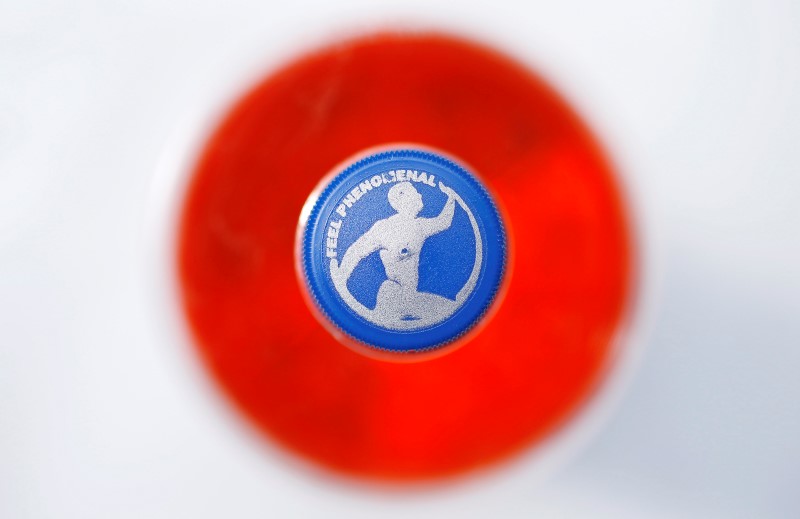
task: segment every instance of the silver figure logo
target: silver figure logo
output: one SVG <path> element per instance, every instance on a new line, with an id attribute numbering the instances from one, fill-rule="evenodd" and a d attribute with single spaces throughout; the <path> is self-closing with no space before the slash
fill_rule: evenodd
<path id="1" fill-rule="evenodd" d="M 452 189 L 439 182 L 439 188 L 448 198 L 440 214 L 432 219 L 417 216 L 423 207 L 422 197 L 410 182 L 400 182 L 388 190 L 388 202 L 397 213 L 377 222 L 348 248 L 339 264 L 335 258 L 330 260 L 330 273 L 336 290 L 349 307 L 362 317 L 375 324 L 391 330 L 413 330 L 434 325 L 445 320 L 460 307 L 475 288 L 483 259 L 482 242 L 478 225 L 472 212 L 459 195 Z M 457 294 L 454 301 L 438 295 L 418 291 L 420 252 L 427 238 L 450 228 L 454 215 L 456 202 L 464 210 L 470 220 L 475 237 L 475 262 L 469 278 Z M 377 250 L 388 278 L 378 289 L 376 309 L 371 310 L 359 302 L 350 292 L 347 286 L 348 279 L 359 262 Z"/>

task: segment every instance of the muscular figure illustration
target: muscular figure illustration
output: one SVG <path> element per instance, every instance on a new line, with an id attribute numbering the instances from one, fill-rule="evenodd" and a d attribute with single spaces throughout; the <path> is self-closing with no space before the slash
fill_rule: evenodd
<path id="1" fill-rule="evenodd" d="M 477 233 L 477 226 L 471 213 L 457 194 L 450 188 L 439 182 L 439 188 L 448 198 L 438 217 L 426 218 L 418 216 L 423 207 L 422 196 L 410 182 L 400 182 L 388 190 L 389 205 L 398 213 L 374 223 L 370 229 L 349 246 L 339 265 L 336 259 L 332 259 L 330 265 L 331 278 L 337 290 L 351 307 L 367 319 L 390 329 L 413 329 L 437 323 L 452 315 L 462 303 L 474 286 L 481 259 L 480 241 L 476 233 L 476 260 L 473 274 L 453 300 L 434 294 L 418 291 L 420 253 L 427 238 L 450 228 L 457 202 L 465 209 Z M 347 287 L 348 279 L 359 262 L 377 250 L 388 279 L 381 284 L 377 296 L 377 303 L 374 310 L 367 309 L 351 295 Z"/>

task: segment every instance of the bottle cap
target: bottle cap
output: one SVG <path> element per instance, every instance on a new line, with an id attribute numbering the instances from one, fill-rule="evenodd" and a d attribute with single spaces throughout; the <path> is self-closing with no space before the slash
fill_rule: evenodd
<path id="1" fill-rule="evenodd" d="M 336 328 L 356 341 L 376 349 L 397 353 L 413 353 L 433 350 L 451 343 L 473 328 L 487 312 L 499 289 L 505 272 L 507 240 L 503 223 L 491 195 L 477 178 L 452 160 L 431 151 L 403 148 L 374 153 L 346 166 L 321 188 L 302 231 L 301 261 L 307 290 L 322 315 Z"/>

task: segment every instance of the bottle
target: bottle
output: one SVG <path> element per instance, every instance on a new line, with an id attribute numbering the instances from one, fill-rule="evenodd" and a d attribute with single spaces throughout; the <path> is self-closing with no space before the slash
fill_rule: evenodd
<path id="1" fill-rule="evenodd" d="M 481 44 L 438 33 L 381 33 L 340 42 L 304 56 L 270 74 L 234 103 L 204 146 L 193 169 L 180 210 L 175 258 L 183 313 L 204 364 L 233 403 L 265 436 L 318 467 L 357 478 L 386 481 L 438 480 L 497 465 L 552 436 L 587 403 L 614 365 L 619 333 L 632 304 L 636 269 L 632 225 L 613 166 L 588 128 L 559 95 L 532 71 Z"/>

